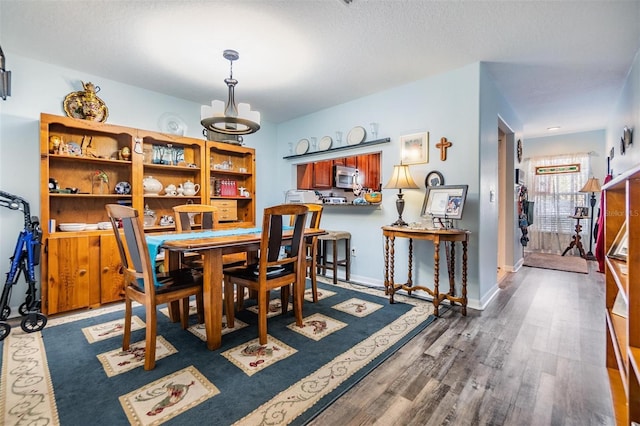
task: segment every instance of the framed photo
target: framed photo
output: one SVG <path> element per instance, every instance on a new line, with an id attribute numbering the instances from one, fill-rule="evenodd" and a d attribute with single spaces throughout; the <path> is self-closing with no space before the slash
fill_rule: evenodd
<path id="1" fill-rule="evenodd" d="M 425 185 L 426 187 L 433 186 L 439 186 L 444 185 L 444 178 L 442 174 L 440 172 L 436 171 L 430 171 L 426 176 L 425 181 Z"/>
<path id="2" fill-rule="evenodd" d="M 467 195 L 468 185 L 444 185 L 440 186 L 427 186 L 425 197 L 423 204 L 421 215 L 425 217 L 428 216 L 436 218 L 453 219 L 461 219 Z"/>
<path id="3" fill-rule="evenodd" d="M 426 133 L 420 133 L 403 136 L 400 137 L 401 147 L 402 147 L 401 156 L 401 164 L 411 164 L 428 163 L 428 149 L 429 135 L 427 131 Z"/>
<path id="4" fill-rule="evenodd" d="M 575 209 L 574 216 L 579 217 L 588 217 L 589 215 L 589 207 L 575 207 Z"/>
<path id="5" fill-rule="evenodd" d="M 617 233 L 616 237 L 607 254 L 608 257 L 626 262 L 628 253 L 628 241 L 627 226 L 626 221 Z"/>

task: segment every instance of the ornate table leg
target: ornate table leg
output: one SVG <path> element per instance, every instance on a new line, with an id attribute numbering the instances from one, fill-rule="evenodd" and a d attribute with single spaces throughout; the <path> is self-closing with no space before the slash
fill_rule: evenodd
<path id="1" fill-rule="evenodd" d="M 408 264 L 408 273 L 407 284 L 405 284 L 409 287 L 412 287 L 412 268 L 413 246 L 413 239 L 409 237 L 409 243 Z M 412 290 L 410 288 L 408 291 L 408 295 L 411 295 Z"/>
<path id="2" fill-rule="evenodd" d="M 446 243 L 445 246 L 450 245 L 450 255 L 448 258 L 448 263 L 449 285 L 449 294 L 454 298 L 456 293 L 455 288 L 455 241 L 451 241 L 453 242 Z M 455 302 L 451 302 L 452 306 Z"/>
<path id="3" fill-rule="evenodd" d="M 467 314 L 467 256 L 467 241 L 462 241 L 463 254 L 462 261 L 462 296 L 463 300 L 462 305 L 462 313 L 465 317 Z"/>
<path id="4" fill-rule="evenodd" d="M 395 285 L 394 282 L 394 271 L 395 249 L 395 237 L 391 235 L 390 240 L 390 268 L 389 283 L 390 299 L 390 303 L 395 303 L 394 300 Z"/>
<path id="5" fill-rule="evenodd" d="M 389 287 L 390 283 L 389 276 L 389 237 L 385 235 L 384 256 L 384 263 L 385 261 L 384 270 L 384 277 L 385 295 L 389 295 L 390 294 Z"/>
<path id="6" fill-rule="evenodd" d="M 434 292 L 433 296 L 434 314 L 436 316 L 438 316 L 438 307 L 440 302 L 439 297 L 439 262 L 440 258 L 439 251 L 439 246 L 440 244 L 437 238 L 434 242 Z"/>

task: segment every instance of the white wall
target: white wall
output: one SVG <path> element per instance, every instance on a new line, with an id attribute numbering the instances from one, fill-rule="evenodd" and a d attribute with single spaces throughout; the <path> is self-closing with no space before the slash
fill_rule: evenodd
<path id="1" fill-rule="evenodd" d="M 76 70 L 59 67 L 22 57 L 15 52 L 4 51 L 11 58 L 10 69 L 12 73 L 12 96 L 0 102 L 0 189 L 29 200 L 33 215 L 39 215 L 39 121 L 41 112 L 65 116 L 62 104 L 64 97 L 71 92 L 82 90 L 81 80 L 86 82 L 90 81 L 102 88 L 98 95 L 106 104 L 109 110 L 108 123 L 149 130 L 160 130 L 159 119 L 164 113 L 172 113 L 183 119 L 187 126 L 186 136 L 203 139 L 200 122 L 200 105 L 187 101 L 134 87 Z M 281 201 L 281 196 L 272 189 L 273 165 L 277 163 L 276 149 L 272 149 L 276 138 L 276 129 L 274 125 L 263 121 L 260 132 L 245 137 L 245 145 L 256 148 L 257 190 L 257 212 L 261 212 L 265 205 Z M 8 259 L 12 255 L 18 233 L 23 227 L 22 214 L 5 208 L 0 208 L 0 271 L 3 281 L 9 265 Z M 13 289 L 11 303 L 12 311 L 17 313 L 17 306 L 24 301 L 26 286 L 22 277 L 19 284 Z M 261 214 L 257 219 L 261 224 Z"/>
<path id="2" fill-rule="evenodd" d="M 629 73 L 623 90 L 616 106 L 609 121 L 606 138 L 607 140 L 606 152 L 608 156 L 612 146 L 615 151 L 614 157 L 611 162 L 611 166 L 613 177 L 618 175 L 631 168 L 640 164 L 640 54 L 640 49 L 636 54 L 632 67 Z M 634 132 L 633 137 L 634 141 L 633 145 L 627 148 L 625 156 L 620 154 L 620 140 L 625 126 L 632 128 Z"/>
<path id="3" fill-rule="evenodd" d="M 487 263 L 480 260 L 480 246 L 486 249 L 479 226 L 482 194 L 488 201 L 488 190 L 481 184 L 479 164 L 481 148 L 487 139 L 495 139 L 492 157 L 497 157 L 497 121 L 499 112 L 513 117 L 510 107 L 501 101 L 495 87 L 486 90 L 484 95 L 495 100 L 491 104 L 491 129 L 481 135 L 479 122 L 480 96 L 480 64 L 476 63 L 441 75 L 418 81 L 317 112 L 279 125 L 278 130 L 279 157 L 288 156 L 290 142 L 294 147 L 301 138 L 335 136 L 336 131 L 343 131 L 344 137 L 353 126 L 364 126 L 368 131 L 370 122 L 379 122 L 379 138 L 390 137 L 392 143 L 347 151 L 348 155 L 382 150 L 382 185 L 386 184 L 394 165 L 399 163 L 401 150 L 399 142 L 400 136 L 419 132 L 429 132 L 429 163 L 409 166 L 412 176 L 421 189 L 404 190 L 406 203 L 403 219 L 408 222 L 419 221 L 425 188 L 424 177 L 432 170 L 440 171 L 444 176 L 446 185 L 469 184 L 469 190 L 463 218 L 458 225 L 472 232 L 469 254 L 469 283 L 468 294 L 470 306 L 478 308 L 483 305 L 484 293 L 495 286 L 497 242 L 489 242 L 495 258 Z M 398 217 L 395 205 L 397 190 L 383 190 L 383 201 L 380 209 L 362 208 L 325 208 L 322 225 L 325 229 L 350 231 L 352 235 L 351 245 L 357 249 L 357 255 L 352 260 L 352 280 L 373 284 L 382 285 L 384 277 L 383 240 L 380 227 L 394 222 Z M 433 278 L 433 248 L 431 242 L 417 241 L 414 245 L 414 283 L 429 283 Z M 298 160 L 285 160 L 277 181 L 286 182 L 281 191 L 295 187 L 295 164 L 336 157 L 336 154 L 326 153 Z M 396 240 L 395 282 L 405 282 L 407 274 L 407 241 Z M 434 147 L 441 137 L 445 137 L 454 144 L 448 151 L 446 161 L 440 161 L 439 150 Z M 497 183 L 497 167 L 491 166 L 482 171 L 485 178 Z M 488 223 L 497 223 L 497 212 L 492 210 L 483 214 Z M 514 126 L 519 126 L 518 120 L 514 118 Z M 487 275 L 489 284 L 482 283 Z"/>
<path id="4" fill-rule="evenodd" d="M 513 174 L 515 158 L 514 140 L 521 139 L 523 126 L 519 118 L 496 87 L 490 74 L 484 66 L 480 70 L 479 129 L 479 178 L 478 216 L 479 240 L 482 248 L 478 253 L 480 276 L 480 303 L 484 307 L 498 290 L 497 276 L 499 223 L 498 218 L 500 203 L 498 165 L 499 160 L 498 151 L 499 132 L 498 131 L 499 121 L 503 121 L 513 133 L 513 138 L 509 137 L 506 150 L 512 154 L 507 156 L 505 167 L 507 182 L 514 182 Z M 512 211 L 505 213 L 506 227 L 509 231 L 505 233 L 506 262 L 511 262 L 509 267 L 513 270 L 521 257 L 521 250 L 519 244 L 519 235 L 514 232 L 517 226 L 515 204 L 508 202 L 504 205 Z M 501 194 L 509 200 L 514 200 L 515 185 L 506 185 L 506 194 Z"/>

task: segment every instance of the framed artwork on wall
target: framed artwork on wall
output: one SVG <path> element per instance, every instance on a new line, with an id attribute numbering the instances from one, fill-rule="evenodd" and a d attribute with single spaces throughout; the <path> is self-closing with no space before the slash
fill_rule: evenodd
<path id="1" fill-rule="evenodd" d="M 429 132 L 420 133 L 402 136 L 400 137 L 401 149 L 401 164 L 413 164 L 428 163 L 428 154 Z"/>

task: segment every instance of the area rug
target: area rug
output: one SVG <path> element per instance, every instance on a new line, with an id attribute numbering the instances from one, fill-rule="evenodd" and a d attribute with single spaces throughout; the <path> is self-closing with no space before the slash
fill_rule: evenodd
<path id="1" fill-rule="evenodd" d="M 526 254 L 523 265 L 536 268 L 548 269 L 588 274 L 588 267 L 587 262 L 584 258 L 577 256 L 562 256 L 554 254 L 530 252 Z"/>
<path id="2" fill-rule="evenodd" d="M 304 303 L 304 328 L 297 327 L 292 313 L 278 315 L 280 300 L 272 299 L 273 316 L 268 319 L 268 344 L 260 345 L 257 340 L 257 315 L 248 309 L 238 313 L 236 327 L 231 330 L 224 328 L 221 349 L 207 351 L 202 326 L 194 324 L 186 332 L 164 315 L 158 315 L 157 361 L 155 370 L 145 371 L 142 366 L 144 357 L 144 312 L 140 306 L 134 308 L 135 322 L 131 350 L 121 351 L 122 310 L 120 306 L 58 319 L 53 317 L 41 332 L 24 334 L 17 326 L 2 343 L 0 397 L 0 424 L 97 425 L 156 425 L 160 424 L 271 425 L 304 424 L 314 417 L 434 320 L 431 303 L 418 299 L 396 295 L 397 304 L 389 304 L 382 290 L 342 283 L 336 286 L 319 282 L 320 300 L 316 303 Z"/>

